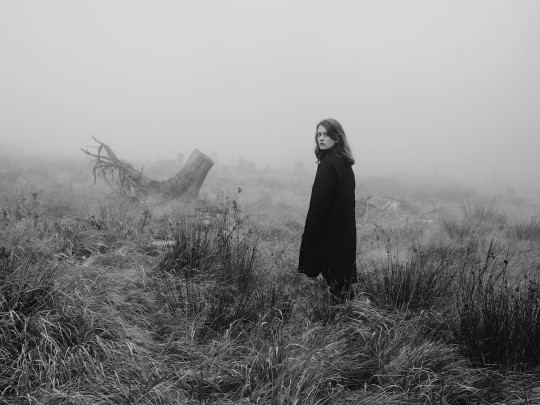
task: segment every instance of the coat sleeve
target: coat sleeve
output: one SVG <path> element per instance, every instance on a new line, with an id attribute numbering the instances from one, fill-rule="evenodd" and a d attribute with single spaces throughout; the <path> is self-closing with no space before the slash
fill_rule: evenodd
<path id="1" fill-rule="evenodd" d="M 333 202 L 336 185 L 336 181 L 329 157 L 318 165 L 313 187 L 302 240 L 305 246 L 311 247 L 323 226 L 325 221 L 328 217 Z"/>
<path id="2" fill-rule="evenodd" d="M 316 174 L 312 190 L 311 198 L 300 248 L 298 272 L 304 273 L 309 277 L 316 277 L 322 272 L 322 263 L 319 257 L 319 253 L 316 247 L 315 242 L 321 231 L 328 216 L 333 202 L 336 186 L 336 182 L 331 165 L 329 164 L 328 158 L 318 165 Z"/>

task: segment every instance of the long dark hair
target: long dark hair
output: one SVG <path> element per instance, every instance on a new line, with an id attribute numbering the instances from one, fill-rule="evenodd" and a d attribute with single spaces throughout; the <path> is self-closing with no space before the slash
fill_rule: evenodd
<path id="1" fill-rule="evenodd" d="M 341 125 L 337 120 L 329 118 L 321 121 L 317 124 L 315 138 L 316 145 L 315 150 L 315 154 L 316 155 L 318 162 L 323 151 L 320 148 L 317 141 L 317 131 L 319 126 L 323 126 L 326 130 L 328 136 L 336 142 L 336 144 L 333 148 L 333 154 L 342 158 L 349 164 L 352 166 L 355 162 L 345 133 Z"/>

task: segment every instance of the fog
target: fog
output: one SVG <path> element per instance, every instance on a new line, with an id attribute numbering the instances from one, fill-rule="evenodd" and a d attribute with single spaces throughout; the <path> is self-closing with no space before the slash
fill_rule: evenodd
<path id="1" fill-rule="evenodd" d="M 179 152 L 187 156 L 196 148 L 226 163 L 235 163 L 241 156 L 259 166 L 290 166 L 299 161 L 312 165 L 315 125 L 322 118 L 333 117 L 341 122 L 349 138 L 357 163 L 354 169 L 361 175 L 398 174 L 442 175 L 464 180 L 493 181 L 505 186 L 534 184 L 540 167 L 540 1 L 479 0 L 469 1 L 232 1 L 17 1 L 0 0 L 0 146 L 5 154 L 82 156 L 80 149 L 94 144 L 92 135 L 110 145 L 125 160 L 174 159 Z"/>

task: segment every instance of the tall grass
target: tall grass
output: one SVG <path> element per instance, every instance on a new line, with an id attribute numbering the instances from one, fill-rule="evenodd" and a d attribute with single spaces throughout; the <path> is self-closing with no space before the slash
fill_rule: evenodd
<path id="1" fill-rule="evenodd" d="M 150 368 L 148 361 L 137 354 L 138 349 L 121 341 L 122 327 L 106 313 L 97 313 L 90 309 L 88 300 L 90 290 L 84 291 L 90 280 L 79 280 L 77 273 L 73 274 L 71 270 L 79 260 L 78 254 L 66 254 L 65 246 L 90 246 L 97 236 L 105 242 L 104 235 L 91 232 L 91 226 L 82 222 L 61 222 L 56 219 L 40 218 L 38 226 L 34 226 L 34 221 L 23 217 L 4 217 L 0 234 L 1 253 L 0 262 L 0 403 L 55 403 L 70 401 L 76 396 L 78 402 L 93 403 L 106 403 L 111 396 L 118 392 L 117 386 L 132 378 L 134 360 L 145 368 Z M 140 377 L 130 398 L 135 399 L 145 386 L 140 384 L 146 377 Z M 100 249 L 93 249 L 83 253 L 94 256 L 100 255 Z M 107 304 L 100 301 L 96 306 L 100 307 Z"/>
<path id="2" fill-rule="evenodd" d="M 63 403 L 126 403 L 149 404 L 206 403 L 330 404 L 335 403 L 376 404 L 433 403 L 444 404 L 537 403 L 539 309 L 536 277 L 523 278 L 516 285 L 512 278 L 512 256 L 497 238 L 485 243 L 487 231 L 500 225 L 496 218 L 482 214 L 487 224 L 459 240 L 442 238 L 438 245 L 423 241 L 428 235 L 416 226 L 379 230 L 379 236 L 391 239 L 381 257 L 365 264 L 359 276 L 358 298 L 339 305 L 333 302 L 322 279 L 309 280 L 296 272 L 297 246 L 290 239 L 277 241 L 274 234 L 261 241 L 248 220 L 230 200 L 217 211 L 200 209 L 198 214 L 179 213 L 160 217 L 147 206 L 109 206 L 96 215 L 104 225 L 98 228 L 88 220 L 37 218 L 8 216 L 0 220 L 0 315 L 0 403 L 58 404 Z M 407 255 L 389 255 L 399 239 Z M 170 241 L 163 247 L 152 245 L 152 237 Z"/>
<path id="3" fill-rule="evenodd" d="M 500 213 L 495 201 L 484 197 L 478 200 L 471 201 L 469 200 L 460 200 L 459 205 L 465 220 L 470 222 L 477 223 L 495 222 L 496 223 L 503 224 L 506 220 L 506 216 Z"/>
<path id="4" fill-rule="evenodd" d="M 527 221 L 521 221 L 514 223 L 509 226 L 508 231 L 509 235 L 519 240 L 523 240 L 540 241 L 540 222 L 537 217 L 532 217 Z"/>
<path id="5" fill-rule="evenodd" d="M 1 322 L 0 333 L 1 350 L 0 363 L 0 392 L 17 397 L 24 395 L 29 390 L 43 389 L 47 388 L 54 389 L 68 383 L 81 374 L 85 373 L 83 368 L 85 363 L 91 364 L 98 348 L 93 340 L 101 334 L 93 324 L 93 320 L 81 310 L 80 306 L 67 305 L 58 287 L 59 277 L 59 268 L 53 263 L 46 261 L 15 263 L 9 273 L 0 283 L 0 318 Z"/>
<path id="6" fill-rule="evenodd" d="M 477 228 L 474 224 L 463 219 L 459 219 L 449 216 L 443 216 L 441 220 L 442 227 L 449 237 L 456 240 L 462 241 L 468 239 L 471 235 L 475 233 Z"/>
<path id="7" fill-rule="evenodd" d="M 359 273 L 359 288 L 376 306 L 403 311 L 407 313 L 424 311 L 441 312 L 447 321 L 436 322 L 434 331 L 448 342 L 456 342 L 470 360 L 485 366 L 523 371 L 533 369 L 540 364 L 540 297 L 538 277 L 526 277 L 516 282 L 510 275 L 512 254 L 508 247 L 504 247 L 499 239 L 501 232 L 497 232 L 487 244 L 483 245 L 479 238 L 472 236 L 462 245 L 451 248 L 447 246 L 416 248 L 409 259 L 401 261 L 389 254 L 386 260 L 374 263 L 373 271 Z"/>
<path id="8" fill-rule="evenodd" d="M 454 280 L 460 268 L 456 265 L 456 252 L 446 250 L 446 249 L 430 246 L 426 248 L 416 247 L 408 259 L 399 259 L 388 252 L 385 260 L 378 260 L 374 261 L 372 270 L 359 272 L 358 288 L 377 305 L 386 308 L 394 308 L 404 311 L 418 311 L 443 307 L 453 294 Z"/>
<path id="9" fill-rule="evenodd" d="M 199 215 L 184 217 L 177 221 L 173 234 L 174 242 L 159 264 L 156 274 L 156 291 L 173 316 L 187 317 L 198 324 L 193 335 L 205 340 L 229 329 L 241 331 L 253 324 L 262 316 L 276 308 L 286 317 L 290 313 L 291 305 L 284 297 L 284 291 L 273 283 L 267 281 L 268 277 L 257 268 L 258 237 L 251 230 L 243 226 L 237 205 L 233 204 L 231 211 L 211 220 Z"/>
<path id="10" fill-rule="evenodd" d="M 526 280 L 514 287 L 503 284 L 491 283 L 479 286 L 475 296 L 470 296 L 459 312 L 459 327 L 456 331 L 456 337 L 464 346 L 468 355 L 480 364 L 488 366 L 501 366 L 505 368 L 522 370 L 533 369 L 540 364 L 540 294 L 538 290 L 538 281 Z"/>
<path id="11" fill-rule="evenodd" d="M 450 237 L 457 240 L 462 241 L 469 239 L 473 235 L 480 235 L 489 234 L 504 227 L 507 221 L 506 215 L 500 212 L 499 208 L 494 200 L 485 197 L 477 200 L 459 200 L 459 207 L 462 215 L 461 219 L 446 215 L 442 219 L 443 228 Z"/>
<path id="12" fill-rule="evenodd" d="M 462 273 L 458 293 L 458 317 L 453 325 L 455 337 L 470 358 L 483 365 L 501 367 L 508 369 L 526 370 L 537 367 L 540 363 L 540 303 L 539 280 L 537 276 L 530 278 L 526 276 L 517 282 L 510 279 L 509 266 L 512 258 L 508 250 L 502 252 L 494 239 L 489 244 L 485 257 L 471 262 L 466 271 Z"/>

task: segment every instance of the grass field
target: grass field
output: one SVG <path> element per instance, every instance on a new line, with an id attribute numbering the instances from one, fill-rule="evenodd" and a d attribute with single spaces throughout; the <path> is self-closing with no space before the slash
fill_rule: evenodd
<path id="1" fill-rule="evenodd" d="M 109 190 L 99 183 L 94 186 L 87 162 L 25 162 L 4 159 L 0 171 L 0 404 L 482 404 L 540 404 L 540 229 L 538 200 L 513 193 L 489 194 L 438 178 L 409 181 L 384 178 L 357 178 L 358 280 L 355 299 L 342 305 L 333 304 L 322 280 L 310 280 L 296 272 L 297 256 L 314 172 L 309 171 L 245 170 L 225 166 L 213 168 L 204 184 L 197 203 L 167 202 L 149 198 L 136 202 L 106 197 Z"/>

